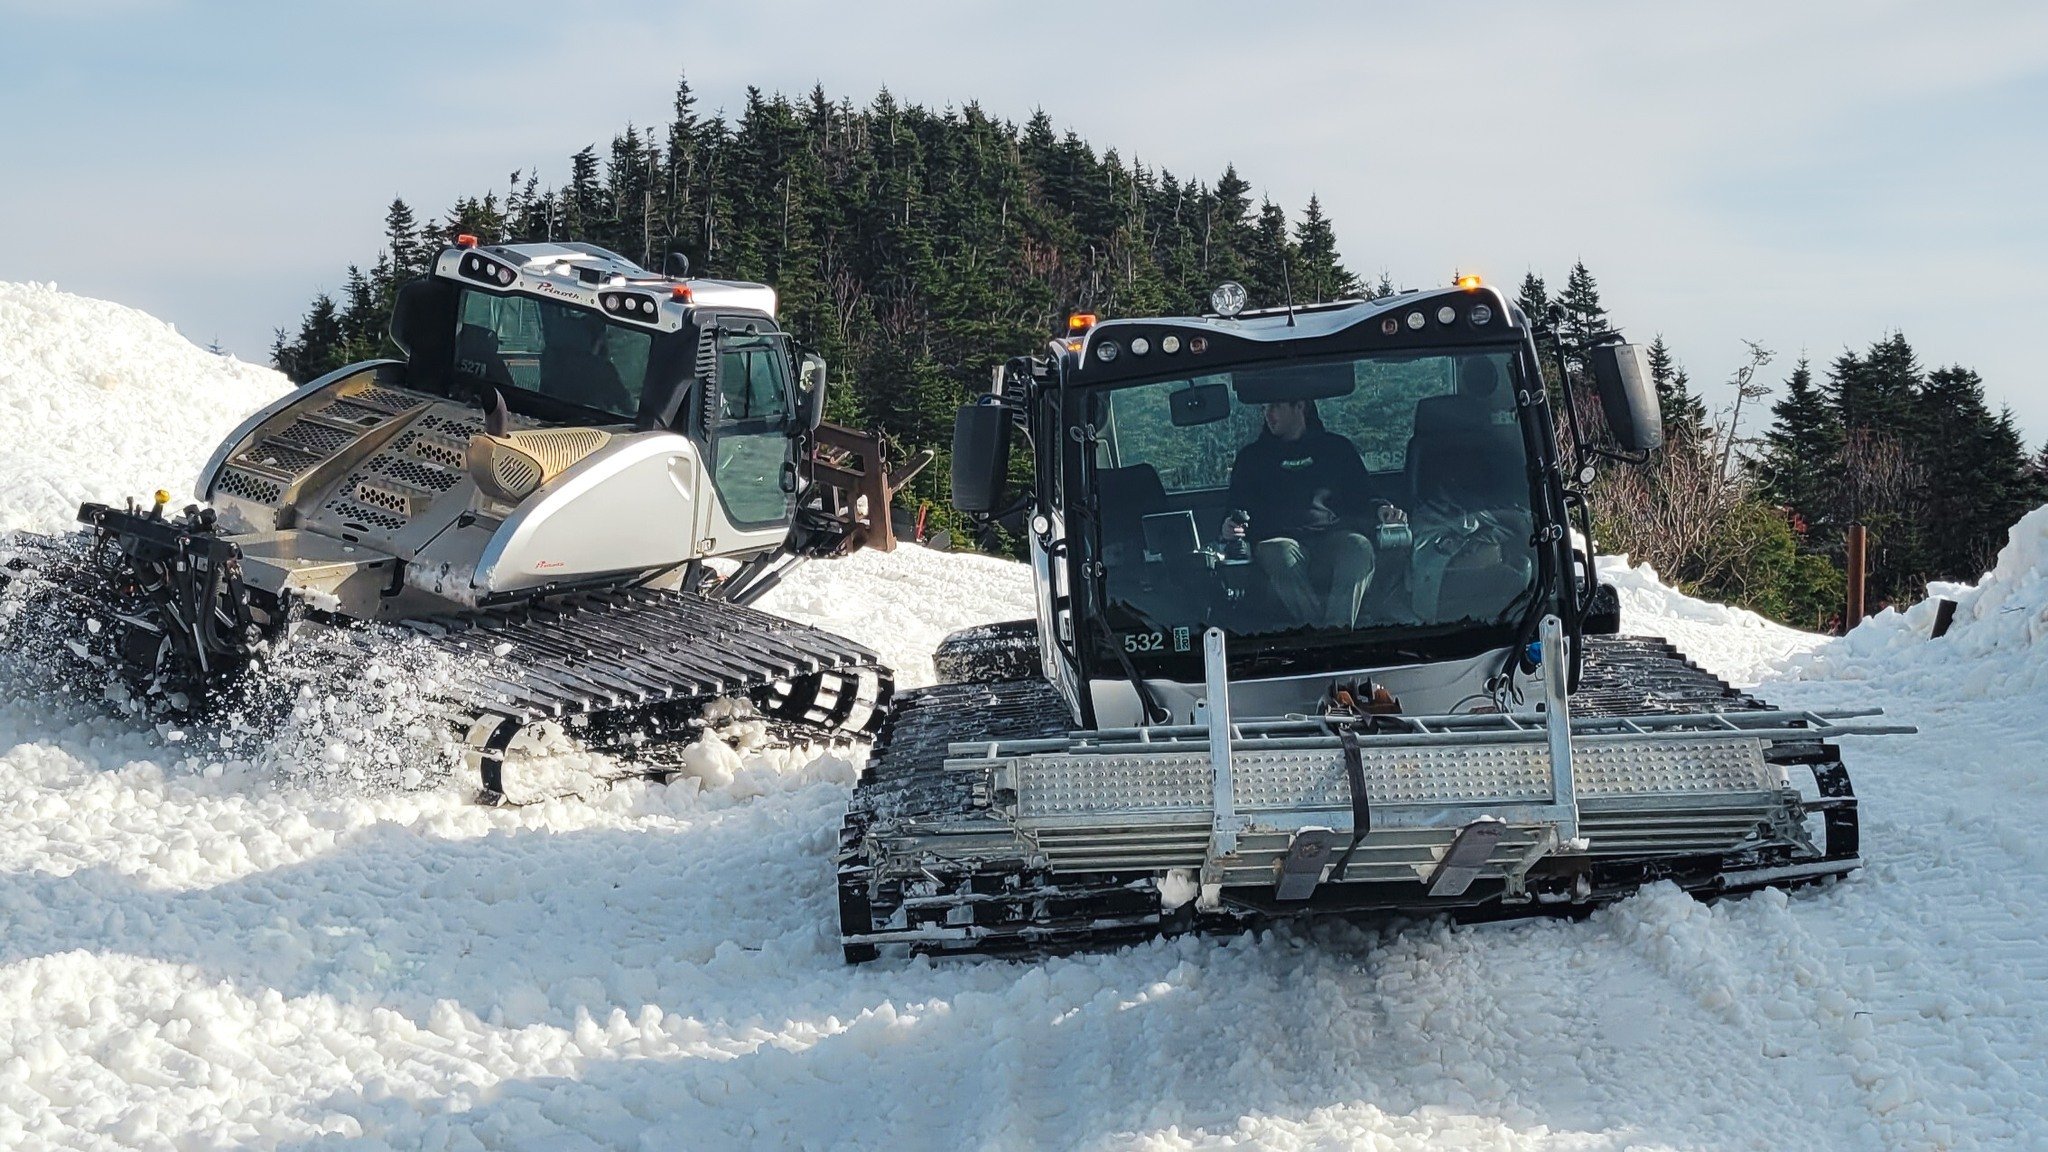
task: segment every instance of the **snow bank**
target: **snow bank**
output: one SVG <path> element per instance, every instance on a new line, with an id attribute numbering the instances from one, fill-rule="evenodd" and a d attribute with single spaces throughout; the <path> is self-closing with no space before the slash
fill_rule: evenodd
<path id="1" fill-rule="evenodd" d="M 2039 836 L 2048 694 L 1991 686 L 1930 705 L 1908 692 L 1885 701 L 1925 734 L 1849 747 L 1871 866 L 1842 885 L 1705 905 L 1661 886 L 1581 922 L 1372 930 L 1328 924 L 1230 940 L 1177 940 L 1035 963 L 890 961 L 847 970 L 836 946 L 831 857 L 854 766 L 836 755 L 706 744 L 688 781 L 509 811 L 473 807 L 455 792 L 337 788 L 364 757 L 342 738 L 341 773 L 282 774 L 262 757 L 138 729 L 82 703 L 0 700 L 0 1147 L 20 1150 L 205 1147 L 512 1149 L 835 1147 L 957 1148 L 1995 1149 L 2041 1146 L 2048 1081 L 2048 847 Z M 954 626 L 1027 614 L 1027 580 L 1017 565 L 911 549 L 800 569 L 769 606 L 874 644 L 913 681 L 929 675 L 929 645 Z M 1927 680 L 2038 659 L 2041 528 L 2035 514 L 2032 553 L 1978 586 L 1949 641 L 1928 644 L 1914 614 L 1865 626 L 1840 651 L 1871 651 L 1837 670 L 1914 662 Z M 149 463 L 161 421 L 123 385 L 93 414 L 75 387 L 41 425 L 7 385 L 9 468 L 64 492 L 57 523 L 101 472 L 43 443 L 82 423 L 122 467 L 190 470 L 213 444 L 210 429 L 181 458 Z M 1665 634 L 1721 674 L 1745 679 L 1814 639 L 1669 592 L 1648 571 L 1614 563 L 1629 630 Z M 164 356 L 133 374 L 207 392 L 190 350 L 145 316 L 39 290 L 6 290 L 7 349 L 151 346 Z M 1765 684 L 1770 699 L 1813 706 L 1869 703 L 1872 687 L 1815 660 L 1806 679 Z M 272 758 L 326 758 L 354 717 L 314 699 Z M 220 429 L 263 397 L 251 394 L 219 411 Z M 14 504 L 5 523 L 37 523 L 44 510 Z"/>
<path id="2" fill-rule="evenodd" d="M 1811 679 L 1858 680 L 1901 678 L 1912 680 L 1915 691 L 1976 700 L 1990 696 L 2048 693 L 2048 505 L 2028 513 L 2013 526 L 1992 570 L 1974 584 L 1936 583 L 1929 586 L 1928 597 L 1903 611 L 1887 607 L 1844 637 L 1792 665 L 1796 674 Z M 1932 637 L 1940 598 L 1958 605 L 1949 630 L 1939 640 Z"/>
<path id="3" fill-rule="evenodd" d="M 932 651 L 947 634 L 972 625 L 1033 616 L 1034 604 L 1029 569 L 1023 564 L 976 554 L 944 554 L 907 543 L 892 553 L 862 552 L 841 561 L 813 561 L 757 604 L 765 611 L 806 620 L 870 646 L 896 671 L 898 687 L 913 687 L 933 682 Z"/>
<path id="4" fill-rule="evenodd" d="M 1745 609 L 1696 599 L 1665 585 L 1650 564 L 1631 565 L 1626 555 L 1597 557 L 1598 576 L 1616 588 L 1622 605 L 1622 628 L 1625 633 L 1662 636 L 1703 667 L 1739 686 L 1751 686 L 1774 672 L 1788 658 L 1826 643 L 1827 637 L 1786 627 Z"/>
<path id="5" fill-rule="evenodd" d="M 0 283 L 0 445 L 0 530 L 64 531 L 72 525 L 81 500 L 115 502 L 166 487 L 181 504 L 206 457 L 242 418 L 290 386 L 282 374 L 202 350 L 180 336 L 172 326 L 128 307 L 66 294 L 49 285 Z"/>

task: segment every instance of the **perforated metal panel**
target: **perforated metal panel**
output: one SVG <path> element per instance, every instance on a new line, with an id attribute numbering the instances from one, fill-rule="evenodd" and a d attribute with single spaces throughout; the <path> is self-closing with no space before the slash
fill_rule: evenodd
<path id="1" fill-rule="evenodd" d="M 425 398 L 386 388 L 373 386 L 350 394 L 350 399 L 365 404 L 372 405 L 394 414 L 409 411 L 428 402 Z"/>
<path id="2" fill-rule="evenodd" d="M 1014 774 L 1019 817 L 1209 809 L 1212 772 L 1205 754 L 1106 755 L 1048 753 L 1004 760 L 1004 770 Z M 1551 797 L 1549 759 L 1542 744 L 1524 743 L 1441 748 L 1363 749 L 1361 756 L 1368 796 L 1374 805 L 1473 805 L 1539 803 Z M 1573 749 L 1574 776 L 1580 798 L 1760 792 L 1781 787 L 1779 773 L 1764 763 L 1758 740 L 1738 738 L 1726 740 L 1669 740 L 1584 741 Z M 1309 750 L 1240 752 L 1231 757 L 1239 811 L 1349 808 L 1350 796 L 1340 751 Z"/>
<path id="3" fill-rule="evenodd" d="M 298 420 L 279 434 L 280 438 L 302 446 L 323 456 L 327 456 L 355 439 L 360 433 L 306 420 Z"/>
<path id="4" fill-rule="evenodd" d="M 375 427 L 390 418 L 389 414 L 379 409 L 345 400 L 336 399 L 320 409 L 319 414 L 330 419 L 367 428 Z"/>
<path id="5" fill-rule="evenodd" d="M 326 455 L 274 438 L 269 438 L 237 455 L 235 459 L 237 464 L 270 469 L 295 477 L 308 471 L 325 459 Z"/>
<path id="6" fill-rule="evenodd" d="M 281 499 L 282 488 L 276 482 L 233 468 L 223 470 L 216 484 L 216 490 L 228 495 L 264 504 L 275 504 Z"/>

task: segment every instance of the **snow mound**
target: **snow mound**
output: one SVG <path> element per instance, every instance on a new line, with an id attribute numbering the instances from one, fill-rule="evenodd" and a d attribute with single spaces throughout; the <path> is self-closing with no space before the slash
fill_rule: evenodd
<path id="1" fill-rule="evenodd" d="M 1030 571 L 1024 564 L 977 554 L 945 554 L 915 545 L 901 545 L 892 554 L 864 551 L 842 560 L 810 563 L 793 579 L 771 591 L 756 606 L 770 613 L 804 620 L 870 646 L 895 673 L 898 689 L 927 685 L 935 680 L 931 652 L 950 633 L 973 625 L 1033 616 L 1034 604 Z"/>
<path id="2" fill-rule="evenodd" d="M 1793 663 L 1792 672 L 1806 679 L 1869 680 L 1898 676 L 1911 681 L 1916 690 L 1971 699 L 2048 691 L 2048 505 L 2028 513 L 2013 526 L 1992 570 L 1974 584 L 1938 582 L 1929 585 L 1927 598 L 1905 609 L 1887 608 L 1836 641 Z M 1932 636 L 1941 599 L 1953 600 L 1957 606 L 1950 629 L 1938 640 Z"/>
<path id="3" fill-rule="evenodd" d="M 1750 686 L 1776 673 L 1787 659 L 1825 644 L 1828 638 L 1784 626 L 1745 609 L 1697 599 L 1665 584 L 1649 563 L 1631 565 L 1627 554 L 1597 557 L 1596 566 L 1600 579 L 1616 588 L 1622 607 L 1621 623 L 1624 633 L 1662 636 L 1703 667 L 1739 686 Z"/>
<path id="4" fill-rule="evenodd" d="M 10 446 L 0 457 L 0 530 L 61 531 L 74 527 L 77 507 L 84 500 L 115 502 L 166 487 L 181 504 L 206 457 L 242 418 L 291 386 L 284 375 L 195 347 L 162 320 L 120 305 L 66 294 L 49 285 L 0 282 L 0 442 Z"/>

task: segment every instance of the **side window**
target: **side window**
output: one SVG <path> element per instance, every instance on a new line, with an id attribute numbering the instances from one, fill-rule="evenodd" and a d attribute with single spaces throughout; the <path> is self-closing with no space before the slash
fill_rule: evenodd
<path id="1" fill-rule="evenodd" d="M 757 336 L 730 336 L 721 338 L 717 418 L 711 429 L 712 481 L 728 517 L 738 526 L 757 527 L 787 521 L 793 495 L 785 489 L 786 466 L 791 460 L 795 443 L 787 436 L 790 378 L 787 357 L 781 339 Z"/>

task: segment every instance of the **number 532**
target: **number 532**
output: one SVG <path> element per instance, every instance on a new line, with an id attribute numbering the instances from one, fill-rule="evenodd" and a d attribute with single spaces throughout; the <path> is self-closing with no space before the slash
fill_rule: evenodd
<path id="1" fill-rule="evenodd" d="M 1159 630 L 1150 632 L 1126 633 L 1123 638 L 1125 650 L 1132 653 L 1161 651 L 1164 646 L 1164 634 Z"/>

